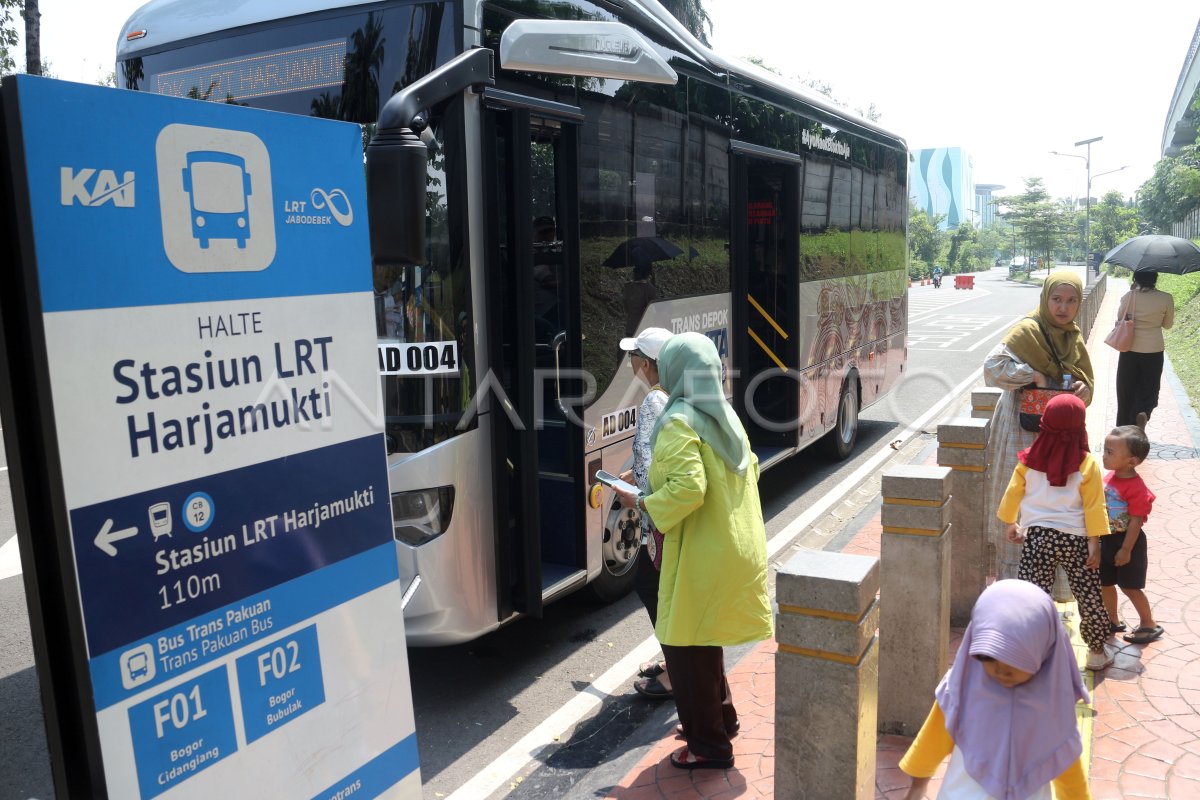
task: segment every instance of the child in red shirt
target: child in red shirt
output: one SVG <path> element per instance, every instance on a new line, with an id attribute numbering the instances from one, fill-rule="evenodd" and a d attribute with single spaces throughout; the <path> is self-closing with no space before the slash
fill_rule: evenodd
<path id="1" fill-rule="evenodd" d="M 1101 538 L 1101 565 L 1099 570 L 1102 594 L 1112 633 L 1124 631 L 1127 626 L 1119 619 L 1117 589 L 1118 585 L 1139 614 L 1139 627 L 1123 637 L 1128 642 L 1142 644 L 1158 640 L 1165 631 L 1156 622 L 1144 591 L 1147 569 L 1147 545 L 1143 525 L 1150 513 L 1155 496 L 1136 472 L 1136 467 L 1142 463 L 1149 453 L 1149 441 L 1139 426 L 1127 425 L 1114 428 L 1104 441 L 1103 466 L 1110 471 L 1104 476 L 1106 505 L 1108 513 L 1110 533 Z"/>

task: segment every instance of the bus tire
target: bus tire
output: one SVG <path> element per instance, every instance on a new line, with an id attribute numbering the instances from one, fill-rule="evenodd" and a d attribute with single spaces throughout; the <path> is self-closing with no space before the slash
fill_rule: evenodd
<path id="1" fill-rule="evenodd" d="M 600 575 L 585 588 L 585 595 L 592 601 L 603 604 L 608 604 L 619 600 L 633 590 L 638 567 L 635 561 L 634 566 L 623 574 L 616 575 L 606 567 L 602 567 Z"/>
<path id="2" fill-rule="evenodd" d="M 600 574 L 584 590 L 586 596 L 595 602 L 607 604 L 622 598 L 634 588 L 638 566 L 641 533 L 640 522 L 636 510 L 624 509 L 615 501 L 610 508 L 604 533 L 605 538 L 602 547 L 602 562 Z"/>
<path id="3" fill-rule="evenodd" d="M 826 456 L 837 461 L 845 460 L 853 452 L 857 439 L 859 424 L 859 410 L 858 385 L 856 376 L 851 374 L 843 383 L 839 397 L 836 425 L 822 438 L 821 447 Z"/>

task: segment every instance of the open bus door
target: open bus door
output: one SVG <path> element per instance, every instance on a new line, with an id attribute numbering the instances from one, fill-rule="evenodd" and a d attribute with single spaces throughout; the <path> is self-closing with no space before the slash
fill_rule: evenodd
<path id="1" fill-rule="evenodd" d="M 801 388 L 797 372 L 799 360 L 799 232 L 800 160 L 796 155 L 735 141 L 732 145 L 732 245 L 733 257 L 731 341 L 734 371 L 733 405 L 745 424 L 751 444 L 763 467 L 792 453 L 798 445 L 798 407 Z"/>
<path id="2" fill-rule="evenodd" d="M 509 403 L 494 392 L 491 405 L 498 618 L 502 620 L 517 612 L 540 617 L 543 603 L 586 583 L 582 427 L 571 418 L 579 409 L 564 409 L 562 400 L 580 394 L 577 374 L 581 359 L 577 178 L 577 125 L 583 114 L 575 107 L 489 89 L 484 93 L 484 131 L 489 241 L 487 273 L 487 336 L 492 377 Z"/>

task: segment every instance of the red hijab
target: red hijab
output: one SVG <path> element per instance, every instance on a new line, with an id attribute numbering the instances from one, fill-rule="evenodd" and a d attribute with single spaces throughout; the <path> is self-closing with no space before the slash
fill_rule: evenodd
<path id="1" fill-rule="evenodd" d="M 1079 471 L 1080 466 L 1088 451 L 1086 428 L 1086 411 L 1084 403 L 1076 395 L 1064 392 L 1055 396 L 1047 403 L 1041 419 L 1040 431 L 1031 447 L 1017 453 L 1019 460 L 1029 468 L 1046 473 L 1051 486 L 1064 486 L 1069 476 Z"/>

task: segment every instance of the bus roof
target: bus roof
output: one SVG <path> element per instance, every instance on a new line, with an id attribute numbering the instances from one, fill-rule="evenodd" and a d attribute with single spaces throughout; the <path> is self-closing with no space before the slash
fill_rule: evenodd
<path id="1" fill-rule="evenodd" d="M 278 0 L 228 0 L 224 3 L 198 3 L 193 0 L 152 0 L 134 12 L 121 31 L 117 48 L 117 60 L 123 60 L 143 49 L 154 48 L 204 35 L 277 19 L 294 17 L 325 10 L 372 4 L 378 0 L 290 0 L 282 10 Z M 663 39 L 671 42 L 701 65 L 715 73 L 744 78 L 751 82 L 794 97 L 848 123 L 883 135 L 895 141 L 897 146 L 906 148 L 905 142 L 898 134 L 835 104 L 827 98 L 786 80 L 782 77 L 748 62 L 723 56 L 699 41 L 656 0 L 609 0 L 606 4 L 620 9 L 642 29 L 653 30 Z M 147 32 L 144 37 L 129 42 L 127 34 L 143 30 Z"/>
<path id="2" fill-rule="evenodd" d="M 326 10 L 368 4 L 378 0 L 290 0 L 283 8 L 277 0 L 229 0 L 223 3 L 199 3 L 194 0 L 151 0 L 133 13 L 122 28 L 117 45 L 117 60 L 124 60 L 140 50 L 161 46 L 224 30 Z M 127 35 L 143 30 L 147 31 L 144 37 L 130 41 Z"/>

